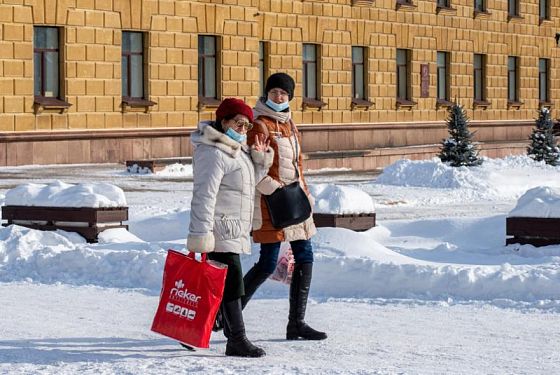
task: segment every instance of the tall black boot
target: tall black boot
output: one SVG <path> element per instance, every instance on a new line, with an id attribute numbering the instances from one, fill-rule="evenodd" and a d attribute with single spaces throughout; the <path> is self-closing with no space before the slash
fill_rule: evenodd
<path id="1" fill-rule="evenodd" d="M 290 293 L 289 300 L 290 304 L 289 313 L 289 319 L 286 336 L 287 340 L 296 340 L 300 338 L 307 340 L 323 340 L 327 338 L 326 333 L 315 330 L 304 322 L 305 313 L 312 276 L 312 271 L 313 263 L 307 263 L 303 264 L 295 264 L 290 287 Z"/>
<path id="2" fill-rule="evenodd" d="M 244 284 L 245 294 L 241 299 L 242 303 L 242 308 L 243 310 L 256 291 L 268 278 L 271 275 L 268 273 L 262 272 L 256 264 L 246 273 L 243 279 Z"/>
<path id="3" fill-rule="evenodd" d="M 224 328 L 223 319 L 222 309 L 222 305 L 220 305 L 212 328 L 212 331 L 217 332 L 223 329 Z"/>
<path id="4" fill-rule="evenodd" d="M 264 350 L 254 345 L 248 340 L 246 336 L 242 312 L 241 305 L 241 299 L 239 298 L 229 302 L 223 302 L 223 316 L 225 324 L 224 329 L 224 333 L 227 333 L 228 340 L 227 341 L 225 354 L 228 356 L 251 357 L 261 357 L 266 354 Z"/>

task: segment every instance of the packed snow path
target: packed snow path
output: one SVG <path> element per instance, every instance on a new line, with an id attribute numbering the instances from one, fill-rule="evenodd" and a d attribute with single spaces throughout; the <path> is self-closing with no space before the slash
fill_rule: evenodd
<path id="1" fill-rule="evenodd" d="M 246 309 L 247 336 L 267 351 L 267 356 L 261 359 L 230 358 L 224 356 L 225 339 L 221 333 L 213 333 L 210 349 L 192 353 L 181 349 L 177 343 L 148 331 L 158 298 L 127 290 L 17 283 L 0 285 L 3 306 L 0 324 L 0 374 L 241 374 L 509 374 L 554 374 L 560 371 L 560 314 L 521 308 L 512 309 L 478 304 L 420 303 L 416 301 L 363 300 L 359 301 L 332 301 L 309 304 L 307 320 L 315 326 L 328 332 L 329 338 L 322 342 L 285 341 L 285 332 L 288 304 L 286 299 L 255 299 Z"/>

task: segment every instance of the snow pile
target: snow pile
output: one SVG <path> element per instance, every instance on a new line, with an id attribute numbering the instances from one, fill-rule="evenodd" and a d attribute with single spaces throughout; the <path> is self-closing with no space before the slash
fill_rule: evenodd
<path id="1" fill-rule="evenodd" d="M 360 233 L 338 228 L 320 228 L 318 234 L 312 238 L 315 261 L 313 287 L 313 296 L 323 298 L 399 298 L 473 300 L 493 300 L 502 298 L 518 301 L 535 301 L 549 299 L 560 299 L 560 245 L 535 250 L 530 244 L 515 248 L 503 246 L 504 239 L 495 233 L 504 233 L 505 215 L 486 219 L 452 219 L 395 221 Z M 43 232 L 15 226 L 0 229 L 0 281 L 7 282 L 26 280 L 42 283 L 65 283 L 73 285 L 94 285 L 103 287 L 142 288 L 154 295 L 159 294 L 166 252 L 169 247 L 184 252 L 184 239 L 173 243 L 145 242 L 123 230 L 109 230 L 102 233 L 99 244 L 88 244 L 78 235 L 61 232 Z M 258 295 L 283 296 L 287 292 L 286 285 L 270 280 L 258 291 Z M 253 255 L 242 257 L 243 269 L 248 270 L 258 258 L 258 245 L 253 245 Z"/>
<path id="2" fill-rule="evenodd" d="M 556 188 L 545 186 L 540 186 L 530 190 L 520 197 L 515 208 L 510 212 L 508 216 L 513 217 L 525 217 L 548 218 L 560 218 L 560 188 Z"/>
<path id="3" fill-rule="evenodd" d="M 483 164 L 476 167 L 451 167 L 436 158 L 429 160 L 414 161 L 403 159 L 385 168 L 383 172 L 375 181 L 375 185 L 385 185 L 403 187 L 411 187 L 437 189 L 449 189 L 449 193 L 456 194 L 452 199 L 471 200 L 493 200 L 516 199 L 528 190 L 540 185 L 545 181 L 547 185 L 560 188 L 560 168 L 547 165 L 543 162 L 537 162 L 523 154 L 499 159 L 493 159 L 483 158 Z"/>
<path id="4" fill-rule="evenodd" d="M 176 164 L 167 165 L 163 170 L 156 172 L 156 175 L 160 176 L 171 177 L 193 177 L 193 169 L 192 164 L 186 164 L 174 163 Z"/>
<path id="5" fill-rule="evenodd" d="M 138 164 L 134 164 L 130 166 L 127 166 L 127 172 L 131 174 L 150 174 L 152 173 L 150 169 L 151 168 L 139 166 Z"/>
<path id="6" fill-rule="evenodd" d="M 343 186 L 331 184 L 313 184 L 309 186 L 310 192 L 315 200 L 313 211 L 317 213 L 347 214 L 374 213 L 374 205 L 370 196 L 365 192 L 358 188 L 347 186 Z"/>
<path id="7" fill-rule="evenodd" d="M 478 168 L 476 167 L 452 167 L 436 158 L 433 159 L 416 161 L 404 159 L 398 161 L 385 168 L 382 174 L 376 180 L 377 183 L 389 185 L 442 188 L 458 188 L 481 189 L 488 189 L 488 185 L 470 170 Z"/>
<path id="8" fill-rule="evenodd" d="M 164 260 L 166 252 L 161 247 L 139 242 L 127 242 L 114 233 L 105 235 L 105 243 L 95 244 L 87 244 L 83 238 L 77 234 L 61 231 L 51 232 L 34 230 L 14 225 L 0 229 L 0 281 L 4 282 L 18 280 L 36 281 L 43 283 L 55 283 L 60 282 L 76 285 L 85 285 L 89 284 L 109 287 L 146 288 L 155 292 L 160 288 Z M 113 242 L 106 242 L 111 235 Z"/>
<path id="9" fill-rule="evenodd" d="M 163 214 L 135 220 L 129 220 L 128 225 L 131 233 L 145 241 L 168 241 L 183 240 L 187 238 L 190 221 L 190 210 L 179 210 L 175 212 L 170 212 Z M 186 241 L 182 241 L 182 243 L 186 243 Z"/>
<path id="10" fill-rule="evenodd" d="M 127 167 L 127 173 L 132 174 L 150 175 L 162 177 L 193 177 L 193 169 L 192 164 L 187 164 L 175 163 L 166 166 L 161 170 L 157 171 L 154 173 L 147 167 L 142 167 L 135 164 L 131 166 Z"/>
<path id="11" fill-rule="evenodd" d="M 106 183 L 91 183 L 69 184 L 58 180 L 48 184 L 25 183 L 10 190 L 6 193 L 5 200 L 5 205 L 26 206 L 74 207 L 121 207 L 126 206 L 126 199 L 123 190 L 114 185 Z"/>

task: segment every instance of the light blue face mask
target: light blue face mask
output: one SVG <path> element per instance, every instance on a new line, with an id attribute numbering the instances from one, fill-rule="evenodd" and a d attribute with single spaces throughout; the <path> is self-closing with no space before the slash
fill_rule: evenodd
<path id="1" fill-rule="evenodd" d="M 289 102 L 284 102 L 279 104 L 269 99 L 267 99 L 266 104 L 268 106 L 275 111 L 278 112 L 284 111 L 285 109 L 289 108 Z"/>
<path id="2" fill-rule="evenodd" d="M 224 133 L 232 139 L 240 143 L 245 143 L 247 138 L 248 137 L 244 134 L 241 134 L 237 132 L 231 128 L 228 128 L 226 132 Z"/>

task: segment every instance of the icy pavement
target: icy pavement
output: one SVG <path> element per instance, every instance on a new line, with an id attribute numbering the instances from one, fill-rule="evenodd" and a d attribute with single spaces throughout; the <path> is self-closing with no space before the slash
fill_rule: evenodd
<path id="1" fill-rule="evenodd" d="M 336 301 L 310 305 L 307 316 L 312 325 L 329 333 L 329 339 L 320 342 L 284 341 L 288 305 L 286 299 L 257 299 L 248 306 L 245 313 L 248 337 L 266 350 L 268 356 L 258 359 L 224 357 L 225 339 L 221 333 L 213 333 L 209 349 L 192 353 L 182 350 L 177 343 L 148 331 L 158 298 L 133 291 L 57 285 L 0 284 L 3 306 L 0 327 L 0 373 L 7 374 L 266 374 L 552 374 L 560 372 L 560 315 L 527 310 L 515 310 L 484 305 L 454 305 L 442 302 L 420 304 L 416 301 L 388 301 L 384 300 Z"/>

